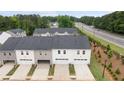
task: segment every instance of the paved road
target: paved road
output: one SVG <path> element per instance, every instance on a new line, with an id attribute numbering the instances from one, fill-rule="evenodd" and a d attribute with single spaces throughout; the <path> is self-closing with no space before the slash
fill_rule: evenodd
<path id="1" fill-rule="evenodd" d="M 89 81 L 94 81 L 95 80 L 91 72 L 90 71 L 90 70 L 87 65 L 83 64 L 74 64 L 74 66 L 76 74 L 76 80 L 80 80 Z"/>
<path id="2" fill-rule="evenodd" d="M 55 70 L 53 80 L 70 80 L 69 71 L 68 66 L 70 65 L 64 64 L 56 64 L 55 66 Z"/>
<path id="3" fill-rule="evenodd" d="M 0 80 L 2 80 L 4 76 L 6 76 L 7 73 L 13 68 L 14 64 L 7 64 L 3 65 L 0 69 Z"/>
<path id="4" fill-rule="evenodd" d="M 48 80 L 47 76 L 48 78 L 49 65 L 50 67 L 50 65 L 46 63 L 42 63 L 44 64 L 38 64 L 37 68 L 36 68 L 34 73 L 31 79 L 32 80 Z"/>
<path id="5" fill-rule="evenodd" d="M 91 32 L 92 33 L 96 36 L 108 41 L 117 45 L 124 48 L 124 38 L 122 37 L 120 37 L 116 35 L 110 34 L 106 32 L 102 31 L 104 30 L 97 29 L 91 26 L 88 26 L 84 24 L 80 23 L 76 23 L 76 26 L 82 29 L 82 28 L 86 30 L 87 31 Z"/>
<path id="6" fill-rule="evenodd" d="M 10 80 L 25 80 L 26 77 L 28 72 L 29 72 L 29 71 L 31 67 L 31 65 L 25 64 L 21 64 L 17 70 L 15 72 L 10 78 Z"/>

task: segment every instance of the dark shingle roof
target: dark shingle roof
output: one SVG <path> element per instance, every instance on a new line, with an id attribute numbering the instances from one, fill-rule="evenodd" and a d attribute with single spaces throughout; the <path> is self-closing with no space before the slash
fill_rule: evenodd
<path id="1" fill-rule="evenodd" d="M 77 32 L 77 29 L 75 28 L 37 28 L 36 30 L 35 28 L 34 34 L 40 34 L 50 32 L 48 33 L 53 33 L 57 32 L 62 33 L 66 32 L 71 33 Z"/>
<path id="2" fill-rule="evenodd" d="M 12 29 L 8 31 L 15 33 L 13 34 L 20 33 L 24 32 L 25 31 L 21 29 Z"/>
<path id="3" fill-rule="evenodd" d="M 85 36 L 77 36 L 79 37 L 75 36 L 56 36 L 52 37 L 12 37 L 7 40 L 1 47 L 0 50 L 40 50 L 55 49 L 90 49 L 90 45 L 87 37 Z"/>

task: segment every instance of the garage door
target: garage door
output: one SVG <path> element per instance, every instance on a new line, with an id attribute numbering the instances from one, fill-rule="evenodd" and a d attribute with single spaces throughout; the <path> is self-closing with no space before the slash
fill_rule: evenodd
<path id="1" fill-rule="evenodd" d="M 37 60 L 38 64 L 43 63 L 50 63 L 50 60 L 38 60 L 38 62 Z"/>
<path id="2" fill-rule="evenodd" d="M 13 63 L 14 65 L 15 61 L 16 60 L 3 60 L 3 63 L 6 64 Z"/>

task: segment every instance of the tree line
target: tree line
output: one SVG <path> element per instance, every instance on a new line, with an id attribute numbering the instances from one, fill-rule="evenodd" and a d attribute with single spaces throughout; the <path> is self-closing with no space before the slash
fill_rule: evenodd
<path id="1" fill-rule="evenodd" d="M 86 16 L 84 16 L 80 18 L 80 20 L 83 24 L 84 23 L 88 25 L 92 25 L 97 28 L 103 29 L 111 32 L 122 34 L 124 34 L 124 11 L 118 11 L 114 12 L 110 14 L 105 15 L 101 17 L 96 17 L 90 16 L 92 17 Z"/>
<path id="2" fill-rule="evenodd" d="M 25 15 L 17 14 L 19 15 L 9 16 L 0 16 L 0 31 L 6 31 L 11 29 L 15 29 L 19 28 L 24 30 L 24 32 L 25 30 L 27 35 L 32 35 L 35 28 L 49 28 L 50 26 L 50 24 L 48 23 L 53 22 L 57 22 L 58 20 L 59 27 L 74 27 L 74 21 L 76 20 L 80 20 L 75 17 L 69 16 L 57 16 L 53 17 L 49 16 L 45 16 L 41 17 L 40 15 L 34 15 L 36 14 L 30 15 Z"/>
<path id="3" fill-rule="evenodd" d="M 52 22 L 58 22 L 58 26 L 61 27 L 67 28 L 68 27 L 74 27 L 74 22 L 80 22 L 84 23 L 88 25 L 92 25 L 97 28 L 103 29 L 109 31 L 117 33 L 124 34 L 124 11 L 118 11 L 114 12 L 110 14 L 105 15 L 101 17 L 85 16 L 84 16 L 80 18 L 75 17 L 66 15 L 64 16 L 54 16 L 56 17 L 50 16 L 42 16 L 42 17 L 39 15 L 31 14 L 33 15 L 22 15 L 20 14 L 12 16 L 0 16 L 0 31 L 7 31 L 5 30 L 20 28 L 27 32 L 25 33 L 28 35 L 32 35 L 33 32 L 35 28 L 48 28 L 50 27 L 49 23 Z"/>

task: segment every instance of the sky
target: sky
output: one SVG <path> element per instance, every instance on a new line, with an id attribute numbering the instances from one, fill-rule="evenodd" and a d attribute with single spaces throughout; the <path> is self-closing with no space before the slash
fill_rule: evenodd
<path id="1" fill-rule="evenodd" d="M 0 11 L 0 15 L 7 16 L 12 16 L 18 14 L 27 14 L 25 15 L 32 14 L 39 14 L 41 16 L 51 16 L 66 15 L 73 16 L 81 18 L 79 17 L 84 16 L 95 16 L 96 17 L 105 15 L 110 13 L 113 11 Z"/>

